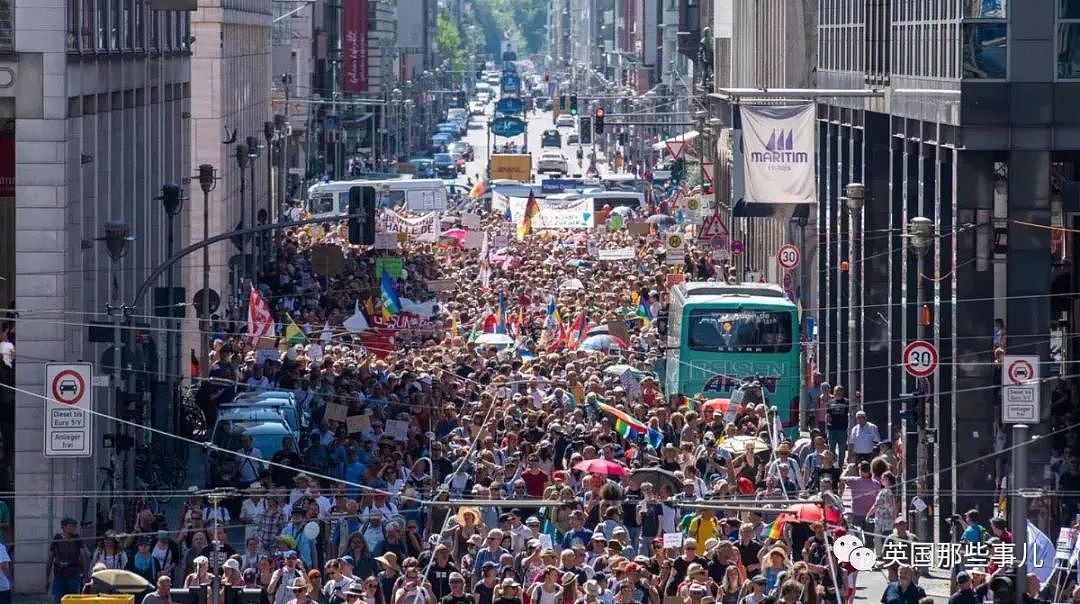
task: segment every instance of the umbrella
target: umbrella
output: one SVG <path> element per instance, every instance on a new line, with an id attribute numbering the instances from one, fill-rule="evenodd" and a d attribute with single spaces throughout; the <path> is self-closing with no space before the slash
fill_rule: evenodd
<path id="1" fill-rule="evenodd" d="M 625 476 L 627 472 L 626 468 L 622 465 L 616 462 L 600 458 L 582 461 L 572 467 L 577 470 L 590 474 L 597 474 L 609 476 Z"/>
<path id="2" fill-rule="evenodd" d="M 718 446 L 728 451 L 734 455 L 740 455 L 745 453 L 747 448 L 747 444 L 753 443 L 754 447 L 754 454 L 764 453 L 770 449 L 769 444 L 757 437 L 746 435 L 735 435 L 724 439 Z"/>
<path id="3" fill-rule="evenodd" d="M 131 571 L 115 569 L 108 569 L 92 574 L 92 580 L 95 586 L 105 593 L 125 593 L 140 594 L 155 587 L 143 577 Z"/>
<path id="4" fill-rule="evenodd" d="M 631 207 L 623 206 L 617 206 L 612 208 L 611 212 L 622 215 L 624 217 L 628 216 L 632 211 Z"/>
<path id="5" fill-rule="evenodd" d="M 640 487 L 641 483 L 648 482 L 654 486 L 654 491 L 659 491 L 664 484 L 671 485 L 673 492 L 681 492 L 683 481 L 672 472 L 658 468 L 640 468 L 631 471 L 629 477 L 629 484 Z"/>
<path id="6" fill-rule="evenodd" d="M 475 343 L 479 345 L 510 345 L 514 343 L 514 339 L 507 334 L 495 333 L 484 333 L 476 338 Z"/>
<path id="7" fill-rule="evenodd" d="M 610 327 L 606 324 L 602 324 L 589 328 L 586 335 L 587 337 L 595 335 L 608 334 L 610 333 Z"/>
<path id="8" fill-rule="evenodd" d="M 584 289 L 584 286 L 580 279 L 572 278 L 564 281 L 562 283 L 559 287 L 559 291 L 579 291 Z"/>
<path id="9" fill-rule="evenodd" d="M 654 214 L 656 215 L 649 216 L 646 220 L 647 223 L 657 225 L 670 225 L 676 223 L 675 219 L 671 216 L 664 214 Z"/>
<path id="10" fill-rule="evenodd" d="M 839 524 L 841 520 L 839 511 L 834 508 L 815 503 L 799 503 L 789 506 L 785 511 L 786 520 L 795 522 L 810 523 L 824 521 L 831 524 Z"/>
<path id="11" fill-rule="evenodd" d="M 579 344 L 578 348 L 591 351 L 608 351 L 612 349 L 626 349 L 626 343 L 620 339 L 609 334 L 601 334 L 588 337 Z"/>
<path id="12" fill-rule="evenodd" d="M 461 228 L 453 228 L 442 232 L 440 236 L 443 237 L 455 239 L 459 241 L 459 242 L 464 241 L 467 236 L 466 230 Z"/>

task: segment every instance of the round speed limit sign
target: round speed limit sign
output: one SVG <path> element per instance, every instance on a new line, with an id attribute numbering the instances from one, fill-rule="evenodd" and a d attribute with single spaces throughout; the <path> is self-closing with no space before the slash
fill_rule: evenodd
<path id="1" fill-rule="evenodd" d="M 786 244 L 779 249 L 777 255 L 777 261 L 781 268 L 789 270 L 796 268 L 800 262 L 800 252 L 794 245 Z"/>
<path id="2" fill-rule="evenodd" d="M 917 378 L 924 378 L 930 376 L 937 368 L 939 361 L 938 351 L 933 344 L 925 341 L 913 341 L 906 346 L 902 355 L 904 367 L 908 374 Z"/>

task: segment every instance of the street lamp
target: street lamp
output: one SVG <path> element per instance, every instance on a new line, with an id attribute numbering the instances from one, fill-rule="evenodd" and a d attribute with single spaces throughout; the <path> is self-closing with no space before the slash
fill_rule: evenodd
<path id="1" fill-rule="evenodd" d="M 174 252 L 174 218 L 182 211 L 185 200 L 181 188 L 176 183 L 167 183 L 162 186 L 160 199 L 168 220 L 167 251 L 167 259 L 171 259 Z M 176 309 L 173 291 L 174 285 L 174 271 L 171 265 L 167 271 L 168 311 L 166 324 L 169 328 L 166 332 L 166 375 L 170 384 L 170 392 L 174 391 L 171 386 L 174 373 L 174 362 L 177 357 L 175 350 L 175 334 L 178 330 L 172 329 L 173 325 L 172 319 L 176 319 Z"/>
<path id="2" fill-rule="evenodd" d="M 257 225 L 256 214 L 256 176 L 255 171 L 258 159 L 260 155 L 262 146 L 256 136 L 247 136 L 245 140 L 248 150 L 248 154 L 250 173 L 250 196 L 251 200 L 248 226 L 253 227 Z M 252 235 L 252 241 L 250 257 L 250 265 L 248 269 L 249 276 L 256 280 L 258 271 L 259 264 L 257 260 L 258 245 L 255 239 L 256 235 Z M 246 264 L 249 260 L 245 258 Z"/>
<path id="3" fill-rule="evenodd" d="M 287 114 L 275 114 L 273 118 L 274 128 L 279 138 L 279 169 L 278 180 L 280 181 L 279 190 L 279 198 L 276 210 L 270 213 L 271 218 L 276 221 L 282 212 L 285 211 L 286 204 L 287 174 L 287 163 L 289 151 L 289 138 L 291 134 L 291 129 L 289 120 Z"/>
<path id="4" fill-rule="evenodd" d="M 208 336 L 210 331 L 210 273 L 209 246 L 204 246 L 202 251 L 203 263 L 201 310 L 202 319 L 206 325 L 206 329 L 199 328 L 200 346 L 200 377 L 209 377 L 209 347 Z M 199 166 L 197 175 L 200 188 L 203 193 L 203 231 L 204 239 L 209 239 L 209 193 L 216 188 L 217 179 L 215 167 L 207 163 Z"/>
<path id="5" fill-rule="evenodd" d="M 250 161 L 249 150 L 245 143 L 238 143 L 234 149 L 234 157 L 239 168 L 240 183 L 239 193 L 240 205 L 240 209 L 239 213 L 240 217 L 239 228 L 244 228 L 246 211 L 245 203 L 246 176 L 245 171 Z M 240 235 L 239 243 L 242 265 L 246 276 L 250 275 L 247 271 L 246 248 L 246 235 Z"/>
<path id="6" fill-rule="evenodd" d="M 123 391 L 121 367 L 122 363 L 122 345 L 121 322 L 129 309 L 124 304 L 118 278 L 120 261 L 128 253 L 128 244 L 135 240 L 129 233 L 128 224 L 120 222 L 107 222 L 104 226 L 104 235 L 96 240 L 104 242 L 111 261 L 110 281 L 114 285 L 108 289 L 111 291 L 110 302 L 106 304 L 106 312 L 113 324 L 112 352 L 112 366 L 111 370 L 112 384 L 115 389 L 113 416 L 124 416 L 126 409 L 122 409 L 121 405 L 126 406 L 125 399 L 122 395 Z M 122 471 L 123 481 L 127 481 L 128 471 L 126 448 L 125 453 L 125 460 Z M 126 423 L 118 430 L 123 436 L 127 435 Z"/>
<path id="7" fill-rule="evenodd" d="M 936 237 L 936 225 L 931 219 L 924 217 L 914 217 L 908 223 L 908 238 L 909 250 L 916 256 L 917 262 L 916 274 L 917 316 L 917 340 L 926 340 L 926 326 L 922 316 L 926 296 L 925 285 L 925 257 Z M 919 406 L 916 416 L 925 419 L 917 424 L 917 437 L 915 479 L 916 496 L 923 500 L 926 485 L 925 480 L 928 459 L 927 438 L 925 427 L 926 409 L 926 400 L 930 393 L 925 392 L 916 397 L 913 404 Z M 927 517 L 924 511 L 916 516 L 916 528 L 917 534 L 927 535 Z M 917 387 L 913 392 L 919 392 Z M 905 437 L 907 432 L 905 426 Z"/>

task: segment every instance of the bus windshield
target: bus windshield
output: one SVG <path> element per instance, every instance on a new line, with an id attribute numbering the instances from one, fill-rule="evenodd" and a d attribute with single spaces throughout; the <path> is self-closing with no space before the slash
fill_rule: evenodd
<path id="1" fill-rule="evenodd" d="M 712 309 L 692 309 L 688 315 L 687 344 L 688 348 L 695 351 L 763 353 L 783 353 L 792 349 L 792 313 L 783 311 Z"/>

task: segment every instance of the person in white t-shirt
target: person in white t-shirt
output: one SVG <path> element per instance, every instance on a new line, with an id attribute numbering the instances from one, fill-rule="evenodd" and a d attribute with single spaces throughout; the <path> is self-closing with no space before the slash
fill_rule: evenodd
<path id="1" fill-rule="evenodd" d="M 0 604 L 11 604 L 11 583 L 10 579 L 11 573 L 11 559 L 6 548 L 3 543 L 0 543 Z"/>

